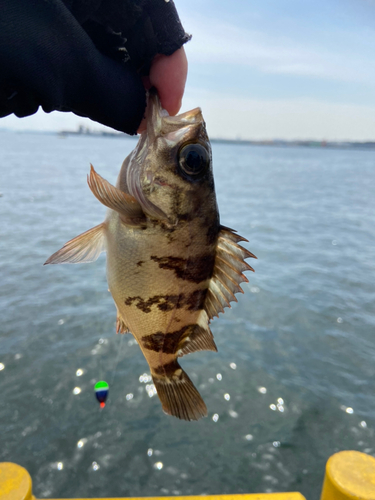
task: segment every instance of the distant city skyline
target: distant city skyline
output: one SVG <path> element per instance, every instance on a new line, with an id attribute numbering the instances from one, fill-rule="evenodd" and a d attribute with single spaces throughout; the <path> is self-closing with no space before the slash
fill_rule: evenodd
<path id="1" fill-rule="evenodd" d="M 223 0 L 175 0 L 185 30 L 193 34 L 193 40 L 185 45 L 189 63 L 189 73 L 182 110 L 200 106 L 206 121 L 209 135 L 214 137 L 262 140 L 279 139 L 296 140 L 366 141 L 375 139 L 375 2 L 371 0 L 318 0 L 312 2 L 269 0 L 240 0 L 229 3 Z M 35 116 L 19 119 L 13 115 L 0 120 L 0 128 L 50 130 L 77 129 L 80 124 L 94 130 L 106 130 L 103 126 L 69 113 L 44 113 L 39 111 Z"/>

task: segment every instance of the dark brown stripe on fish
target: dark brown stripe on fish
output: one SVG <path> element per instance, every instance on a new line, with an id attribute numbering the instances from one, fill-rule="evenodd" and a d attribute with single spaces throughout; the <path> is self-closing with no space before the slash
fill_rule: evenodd
<path id="1" fill-rule="evenodd" d="M 189 311 L 196 311 L 200 309 L 203 309 L 206 295 L 207 293 L 207 288 L 203 289 L 203 290 L 199 289 L 186 296 L 184 303 Z"/>
<path id="2" fill-rule="evenodd" d="M 179 300 L 183 299 L 183 294 L 178 295 L 156 295 L 147 299 L 143 299 L 143 298 L 139 296 L 129 297 L 124 301 L 125 305 L 130 306 L 135 302 L 135 306 L 143 312 L 146 313 L 150 313 L 153 305 L 157 305 L 158 308 L 163 311 L 168 311 L 173 309 L 183 307 Z"/>
<path id="3" fill-rule="evenodd" d="M 175 354 L 179 347 L 179 344 L 182 337 L 183 336 L 193 330 L 197 325 L 193 324 L 194 325 L 187 325 L 176 331 L 168 333 L 166 333 L 159 331 L 155 333 L 146 336 L 141 339 L 142 344 L 146 349 L 158 352 L 162 352 L 166 354 Z"/>
<path id="4" fill-rule="evenodd" d="M 203 308 L 207 289 L 200 290 L 200 289 L 189 294 L 169 295 L 158 295 L 145 299 L 139 296 L 128 297 L 124 302 L 126 306 L 132 306 L 134 302 L 136 307 L 145 313 L 150 313 L 153 305 L 157 306 L 160 311 L 169 311 L 175 309 L 180 309 L 186 306 L 189 311 L 196 311 Z"/>
<path id="5" fill-rule="evenodd" d="M 177 370 L 181 370 L 181 368 L 177 360 L 173 360 L 172 362 L 162 365 L 159 366 L 155 368 L 152 368 L 152 375 L 163 376 L 171 377 Z"/>
<path id="6" fill-rule="evenodd" d="M 191 349 L 189 349 L 185 352 L 194 352 L 198 350 L 217 350 L 210 331 L 196 324 L 191 324 L 180 328 L 182 329 L 169 333 L 164 333 L 160 331 L 142 338 L 142 344 L 146 349 L 167 354 L 176 354 L 180 349 L 184 349 L 191 343 Z"/>
<path id="7" fill-rule="evenodd" d="M 212 222 L 212 218 L 208 218 L 204 220 L 202 225 L 204 230 L 205 228 L 206 230 L 207 245 L 212 245 L 216 243 L 219 235 L 220 229 L 219 217 L 217 216 L 216 220 Z"/>
<path id="8" fill-rule="evenodd" d="M 208 279 L 212 276 L 215 257 L 213 253 L 205 254 L 187 259 L 172 256 L 164 257 L 151 256 L 151 260 L 158 263 L 160 269 L 165 269 L 174 271 L 177 277 L 181 279 L 194 282 L 199 283 Z"/>

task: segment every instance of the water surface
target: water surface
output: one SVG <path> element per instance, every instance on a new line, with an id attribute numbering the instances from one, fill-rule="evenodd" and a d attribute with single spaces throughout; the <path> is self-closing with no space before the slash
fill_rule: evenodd
<path id="1" fill-rule="evenodd" d="M 286 491 L 299 490 L 309 499 L 319 498 L 326 459 L 340 449 L 353 449 L 375 454 L 374 432 L 375 424 L 375 244 L 374 152 L 367 151 L 283 148 L 213 144 L 215 180 L 222 224 L 235 228 L 250 240 L 247 246 L 258 258 L 238 303 L 211 324 L 219 352 L 201 352 L 184 357 L 181 363 L 202 394 L 210 413 L 207 419 L 189 423 L 165 416 L 150 384 L 148 366 L 131 335 L 115 336 L 115 307 L 106 286 L 104 254 L 93 264 L 42 267 L 45 259 L 69 239 L 103 221 L 105 210 L 89 191 L 86 181 L 90 161 L 101 175 L 114 183 L 124 157 L 134 148 L 135 140 L 78 136 L 63 138 L 53 135 L 0 132 L 0 312 L 0 379 L 2 399 L 0 410 L 0 461 L 13 461 L 29 469 L 36 497 L 144 496 Z M 99 378 L 111 384 L 107 407 L 100 411 L 92 387 Z"/>

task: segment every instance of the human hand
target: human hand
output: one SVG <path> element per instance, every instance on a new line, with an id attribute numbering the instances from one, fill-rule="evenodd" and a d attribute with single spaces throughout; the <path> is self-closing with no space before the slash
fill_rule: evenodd
<path id="1" fill-rule="evenodd" d="M 173 116 L 177 114 L 180 109 L 186 81 L 188 65 L 185 51 L 183 47 L 169 56 L 158 54 L 154 59 L 151 65 L 149 77 L 142 79 L 146 89 L 153 87 L 157 88 L 162 107 L 168 111 L 169 115 Z M 143 119 L 137 133 L 140 133 L 146 129 L 146 120 Z"/>
<path id="2" fill-rule="evenodd" d="M 133 134 L 137 131 L 146 106 L 145 89 L 139 71 L 147 62 L 148 57 L 155 52 L 169 53 L 173 52 L 171 56 L 158 55 L 154 57 L 146 84 L 157 88 L 163 105 L 171 115 L 177 113 L 180 106 L 186 79 L 187 66 L 184 51 L 176 49 L 189 39 L 180 24 L 172 2 L 145 2 L 145 22 L 143 31 L 138 29 L 132 32 L 133 42 L 128 60 L 121 60 L 121 53 L 117 49 L 117 36 L 122 37 L 112 29 L 108 37 L 103 26 L 98 34 L 83 28 L 64 4 L 64 0 L 59 0 L 28 2 L 24 0 L 2 0 L 2 15 L 0 21 L 0 67 L 4 68 L 0 73 L 0 117 L 13 113 L 19 117 L 31 115 L 41 106 L 45 112 L 57 111 L 70 111 L 126 133 Z M 108 51 L 99 44 L 106 44 L 111 36 Z M 147 17 L 148 9 L 152 11 L 152 24 Z M 112 57 L 113 48 L 117 50 L 116 57 Z M 171 34 L 176 45 L 171 44 Z M 112 22 L 117 17 L 112 13 Z M 158 36 L 152 31 L 157 28 Z M 81 5 L 78 0 L 74 5 Z"/>

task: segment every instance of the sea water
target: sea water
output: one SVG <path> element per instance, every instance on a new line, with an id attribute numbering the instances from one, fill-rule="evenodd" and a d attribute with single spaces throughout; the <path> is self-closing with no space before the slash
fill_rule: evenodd
<path id="1" fill-rule="evenodd" d="M 36 497 L 79 497 L 177 495 L 288 491 L 301 491 L 309 500 L 319 498 L 327 457 L 341 449 L 353 449 L 375 454 L 375 158 L 372 151 L 213 144 L 214 171 L 222 224 L 235 229 L 250 241 L 244 245 L 259 258 L 250 262 L 255 269 L 233 307 L 211 323 L 219 353 L 201 352 L 184 357 L 181 363 L 206 401 L 209 416 L 198 422 L 184 422 L 163 414 L 144 358 L 132 335 L 115 335 L 116 309 L 107 289 L 104 254 L 94 264 L 43 266 L 44 261 L 70 239 L 103 221 L 105 209 L 90 192 L 86 182 L 90 161 L 101 175 L 114 184 L 123 159 L 135 147 L 135 139 L 16 133 L 0 132 L 0 389 L 0 460 L 18 463 L 30 472 Z M 107 406 L 101 410 L 95 398 L 94 385 L 101 378 L 110 384 Z"/>

